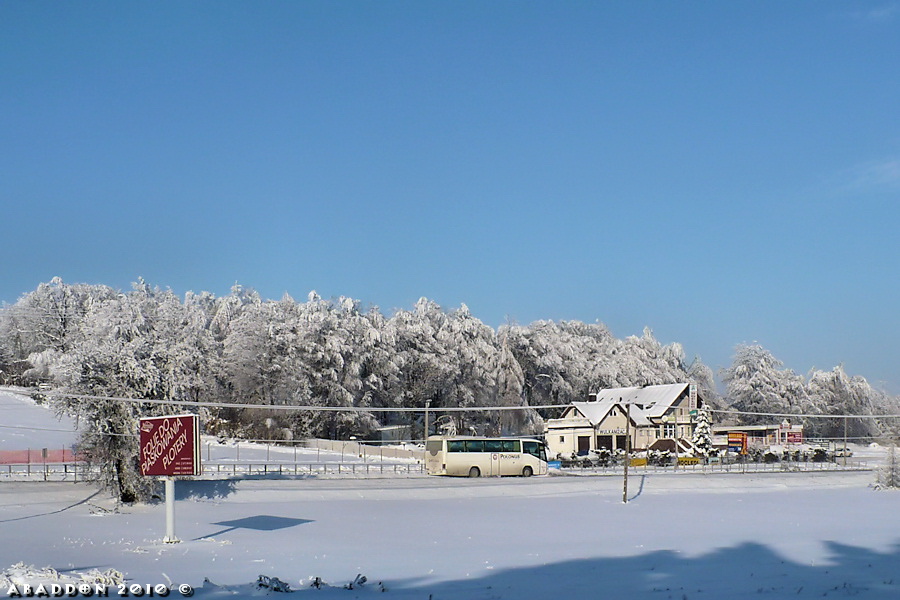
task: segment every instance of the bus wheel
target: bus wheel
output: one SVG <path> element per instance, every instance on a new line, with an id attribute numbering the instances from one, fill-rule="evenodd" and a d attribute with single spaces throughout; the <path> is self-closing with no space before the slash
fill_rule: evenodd
<path id="1" fill-rule="evenodd" d="M 477 478 L 481 476 L 480 469 L 477 467 L 473 466 L 469 471 L 468 477 L 472 478 Z"/>
<path id="2" fill-rule="evenodd" d="M 532 467 L 528 466 L 525 466 L 523 470 L 522 475 L 525 477 L 530 477 L 533 475 L 533 471 Z"/>

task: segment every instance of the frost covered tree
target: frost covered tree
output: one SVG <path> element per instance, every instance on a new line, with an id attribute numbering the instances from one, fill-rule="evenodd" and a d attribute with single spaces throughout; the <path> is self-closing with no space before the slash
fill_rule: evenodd
<path id="1" fill-rule="evenodd" d="M 900 458 L 897 457 L 896 444 L 892 444 L 889 448 L 885 459 L 885 463 L 877 469 L 876 480 L 876 486 L 883 488 L 900 488 Z"/>
<path id="2" fill-rule="evenodd" d="M 434 410 L 450 406 L 496 405 L 498 351 L 493 330 L 472 316 L 464 304 L 459 310 L 448 313 L 435 303 L 422 297 L 412 311 L 399 310 L 387 323 L 396 350 L 395 363 L 399 376 L 395 392 L 398 405 L 423 410 L 427 401 Z M 465 431 L 485 425 L 486 415 L 453 415 L 459 421 L 458 430 Z"/>
<path id="3" fill-rule="evenodd" d="M 136 400 L 197 400 L 207 386 L 205 359 L 212 346 L 203 312 L 192 306 L 183 304 L 170 292 L 152 288 L 140 280 L 131 292 L 106 301 L 92 309 L 85 318 L 81 334 L 51 368 L 60 390 L 72 395 L 60 398 L 57 408 L 75 416 L 81 421 L 80 449 L 87 454 L 91 462 L 100 466 L 102 483 L 116 491 L 123 502 L 145 499 L 154 491 L 154 480 L 140 476 L 138 465 L 138 421 L 139 417 L 169 413 L 172 409 Z M 135 398 L 134 402 L 118 400 L 113 398 Z"/>
<path id="4" fill-rule="evenodd" d="M 576 321 L 538 321 L 527 327 L 512 325 L 501 327 L 500 332 L 508 337 L 510 346 L 524 373 L 526 393 L 530 404 L 566 404 L 572 401 L 585 399 L 588 394 L 604 388 L 623 387 L 682 382 L 697 383 L 704 397 L 714 405 L 718 402 L 711 370 L 696 359 L 691 365 L 685 365 L 683 348 L 678 344 L 662 345 L 647 328 L 641 337 L 632 336 L 623 340 L 616 339 L 602 323 L 587 324 Z"/>
<path id="5" fill-rule="evenodd" d="M 749 412 L 772 413 L 772 415 L 742 415 L 742 421 L 749 423 L 771 421 L 782 415 L 805 414 L 814 416 L 802 418 L 806 435 L 814 437 L 843 437 L 845 420 L 847 425 L 846 434 L 852 438 L 865 438 L 879 433 L 883 425 L 874 418 L 841 419 L 841 415 L 867 416 L 877 414 L 879 410 L 890 413 L 891 403 L 884 394 L 873 389 L 863 377 L 848 376 L 840 365 L 830 371 L 812 370 L 806 379 L 783 366 L 770 352 L 757 345 L 738 346 L 734 361 L 723 373 L 723 380 L 726 384 L 726 394 L 735 409 Z"/>
<path id="6" fill-rule="evenodd" d="M 342 297 L 335 302 L 324 300 L 312 291 L 306 303 L 298 303 L 287 295 L 277 302 L 265 302 L 246 307 L 241 315 L 230 323 L 230 332 L 224 341 L 223 365 L 231 398 L 236 402 L 265 405 L 351 407 L 361 408 L 376 407 L 386 401 L 384 387 L 396 375 L 387 358 L 386 341 L 377 327 L 382 323 L 378 314 L 362 314 L 356 301 Z M 345 438 L 350 435 L 369 436 L 379 423 L 369 411 L 342 411 L 314 412 L 301 410 L 296 412 L 279 412 L 279 416 L 268 421 L 277 420 L 294 435 Z"/>
<path id="7" fill-rule="evenodd" d="M 700 456 L 707 457 L 711 455 L 714 449 L 713 447 L 711 433 L 711 420 L 709 410 L 705 408 L 701 408 L 698 412 L 697 421 L 692 438 L 692 442 Z"/>
<path id="8" fill-rule="evenodd" d="M 752 413 L 798 414 L 810 409 L 810 405 L 804 385 L 803 377 L 788 369 L 781 369 L 783 363 L 775 358 L 769 351 L 758 345 L 742 345 L 737 347 L 733 364 L 723 372 L 723 380 L 726 385 L 726 395 L 735 409 Z M 760 415 L 745 415 L 742 420 L 747 423 L 755 423 L 771 421 L 772 417 Z"/>
<path id="9" fill-rule="evenodd" d="M 825 415 L 874 415 L 874 402 L 875 392 L 864 378 L 858 376 L 848 377 L 843 368 L 839 366 L 829 371 L 812 370 L 807 385 L 807 393 L 816 412 Z M 846 421 L 846 434 L 852 438 L 867 437 L 878 433 L 878 425 L 874 419 L 852 418 L 854 419 L 814 419 L 806 425 L 810 435 L 825 437 L 841 437 L 845 434 L 844 421 Z"/>
<path id="10" fill-rule="evenodd" d="M 0 345 L 9 362 L 8 371 L 18 376 L 17 383 L 28 384 L 48 377 L 47 367 L 53 356 L 70 350 L 72 340 L 79 335 L 83 319 L 95 304 L 114 297 L 115 293 L 110 287 L 82 284 L 66 284 L 58 276 L 47 283 L 41 283 L 36 290 L 25 295 L 12 306 L 0 311 Z M 39 364 L 32 364 L 29 357 L 35 357 Z"/>

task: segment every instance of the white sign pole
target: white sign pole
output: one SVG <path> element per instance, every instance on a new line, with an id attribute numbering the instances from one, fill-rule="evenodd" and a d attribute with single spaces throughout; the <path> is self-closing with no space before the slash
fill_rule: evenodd
<path id="1" fill-rule="evenodd" d="M 175 534 L 175 502 L 174 487 L 175 479 L 170 476 L 165 478 L 166 519 L 166 535 L 163 541 L 166 543 L 179 543 L 180 541 Z"/>

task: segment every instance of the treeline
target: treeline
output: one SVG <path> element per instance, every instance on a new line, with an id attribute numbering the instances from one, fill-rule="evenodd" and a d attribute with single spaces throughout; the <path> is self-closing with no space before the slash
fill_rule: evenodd
<path id="1" fill-rule="evenodd" d="M 774 413 L 790 415 L 815 415 L 811 417 L 788 417 L 791 421 L 803 423 L 806 437 L 840 438 L 844 436 L 862 441 L 878 436 L 893 437 L 900 435 L 900 418 L 877 418 L 876 415 L 895 415 L 899 413 L 898 399 L 874 388 L 862 376 L 848 376 L 841 365 L 827 371 L 812 369 L 806 377 L 788 369 L 766 349 L 758 345 L 742 345 L 737 348 L 732 365 L 722 372 L 729 407 L 744 412 L 738 422 L 746 424 L 772 422 L 772 417 L 751 413 Z M 870 418 L 829 418 L 828 415 L 851 415 Z"/>
<path id="2" fill-rule="evenodd" d="M 584 400 L 590 391 L 608 387 L 695 381 L 709 398 L 716 396 L 712 370 L 698 361 L 687 364 L 680 344 L 661 345 L 647 329 L 641 337 L 616 338 L 600 323 L 538 321 L 527 326 L 511 324 L 494 329 L 479 321 L 464 305 L 449 312 L 423 297 L 411 310 L 401 310 L 387 317 L 376 307 L 363 309 L 359 301 L 347 298 L 323 299 L 313 292 L 303 303 L 286 296 L 278 301 L 263 300 L 255 291 L 236 285 L 228 296 L 188 293 L 184 298 L 139 280 L 127 294 L 105 286 L 64 283 L 57 277 L 0 311 L 0 376 L 6 384 L 51 383 L 56 390 L 82 395 L 201 401 L 261 405 L 359 407 L 358 412 L 262 411 L 244 408 L 215 411 L 208 420 L 234 435 L 272 439 L 314 436 L 333 438 L 373 438 L 381 425 L 410 424 L 416 437 L 421 436 L 422 414 L 379 411 L 385 408 L 429 408 L 437 415 L 442 407 L 522 406 L 524 410 L 455 412 L 458 430 L 482 433 L 540 433 L 546 412 L 527 407 Z M 68 407 L 77 412 L 85 408 L 73 400 Z"/>

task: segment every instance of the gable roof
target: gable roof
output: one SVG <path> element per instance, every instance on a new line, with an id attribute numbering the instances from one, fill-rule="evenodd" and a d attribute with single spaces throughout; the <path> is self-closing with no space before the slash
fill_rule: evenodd
<path id="1" fill-rule="evenodd" d="M 638 425 L 650 425 L 650 418 L 658 418 L 664 415 L 685 391 L 690 384 L 684 383 L 657 385 L 641 387 L 611 388 L 590 395 L 593 399 L 586 402 L 575 402 L 571 404 L 595 426 L 605 418 L 613 407 L 631 403 L 630 414 L 632 421 Z"/>

